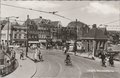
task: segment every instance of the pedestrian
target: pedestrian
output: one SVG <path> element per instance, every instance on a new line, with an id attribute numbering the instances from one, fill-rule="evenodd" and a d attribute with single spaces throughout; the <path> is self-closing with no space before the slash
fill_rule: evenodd
<path id="1" fill-rule="evenodd" d="M 2 50 L 6 49 L 4 48 L 5 44 L 3 39 L 2 42 Z"/>
<path id="2" fill-rule="evenodd" d="M 63 52 L 65 49 L 64 50 L 65 47 L 65 43 L 63 43 L 62 48 Z"/>
<path id="3" fill-rule="evenodd" d="M 112 54 L 110 54 L 109 61 L 109 65 L 112 67 L 114 67 L 114 58 Z"/>
<path id="4" fill-rule="evenodd" d="M 24 60 L 24 52 L 22 48 L 20 54 L 20 59 L 23 60 Z"/>
<path id="5" fill-rule="evenodd" d="M 39 54 L 38 47 L 36 47 L 35 50 L 34 56 L 34 60 L 35 62 L 39 61 Z"/>
<path id="6" fill-rule="evenodd" d="M 12 47 L 11 50 L 11 57 L 13 61 L 16 57 L 16 53 Z"/>
<path id="7" fill-rule="evenodd" d="M 40 61 L 43 61 L 42 53 L 39 47 L 38 50 L 38 56 Z"/>
<path id="8" fill-rule="evenodd" d="M 76 55 L 77 49 L 77 42 L 75 40 L 73 50 L 74 51 L 74 55 Z"/>
<path id="9" fill-rule="evenodd" d="M 102 52 L 101 55 L 102 66 L 106 67 L 106 56 L 105 52 Z"/>
<path id="10" fill-rule="evenodd" d="M 66 54 L 68 52 L 69 48 L 69 44 L 67 42 L 66 44 L 64 54 Z"/>

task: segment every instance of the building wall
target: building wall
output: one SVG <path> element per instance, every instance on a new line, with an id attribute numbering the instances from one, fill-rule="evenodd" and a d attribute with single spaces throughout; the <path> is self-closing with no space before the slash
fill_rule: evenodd
<path id="1" fill-rule="evenodd" d="M 8 36 L 8 30 L 2 30 L 1 33 L 1 40 L 3 40 L 5 44 L 7 41 L 7 36 L 8 38 L 7 34 Z M 12 31 L 9 31 L 9 36 L 8 40 L 10 41 L 10 32 Z"/>

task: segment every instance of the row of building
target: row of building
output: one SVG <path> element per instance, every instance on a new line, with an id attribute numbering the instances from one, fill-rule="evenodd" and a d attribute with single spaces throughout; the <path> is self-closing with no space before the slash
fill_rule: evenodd
<path id="1" fill-rule="evenodd" d="M 28 44 L 36 43 L 40 43 L 44 44 L 48 41 L 51 40 L 53 42 L 57 42 L 57 41 L 61 42 L 66 41 L 80 41 L 83 45 L 85 49 L 85 52 L 92 52 L 93 55 L 97 55 L 97 50 L 99 50 L 101 48 L 105 50 L 107 46 L 107 41 L 110 39 L 108 31 L 107 32 L 106 28 L 98 28 L 95 23 L 91 28 L 86 24 L 82 22 L 76 20 L 69 23 L 66 27 L 62 26 L 61 22 L 59 21 L 54 21 L 47 19 L 42 18 L 41 16 L 38 18 L 34 19 L 30 19 L 28 15 L 27 18 L 27 20 L 21 25 L 17 22 L 12 23 L 14 22 L 8 24 L 8 21 L 5 25 L 1 32 L 2 32 L 1 39 L 3 43 L 7 43 L 7 40 L 9 40 L 9 43 L 20 44 L 18 45 L 26 46 L 26 42 L 28 38 Z M 4 59 L 1 57 L 0 55 L 0 59 Z M 9 36 L 8 33 L 8 28 L 9 30 Z"/>
<path id="2" fill-rule="evenodd" d="M 62 41 L 67 40 L 67 41 L 74 40 L 82 38 L 80 37 L 82 36 L 88 32 L 90 28 L 87 26 L 88 25 L 79 21 L 78 22 L 74 21 L 70 22 L 67 27 L 63 27 L 60 21 L 52 21 L 48 19 L 45 19 L 40 16 L 39 18 L 34 19 L 30 19 L 28 15 L 27 18 L 27 20 L 21 25 L 17 23 L 19 22 L 10 23 L 9 26 L 9 41 L 10 43 L 14 43 L 24 45 L 26 45 L 26 41 L 28 37 L 28 43 L 46 43 L 47 38 L 48 39 L 50 39 L 54 42 L 58 41 Z M 2 42 L 7 42 L 8 34 L 8 25 L 7 22 L 2 31 L 1 41 L 2 40 L 4 41 Z M 28 36 L 27 34 L 28 32 Z"/>

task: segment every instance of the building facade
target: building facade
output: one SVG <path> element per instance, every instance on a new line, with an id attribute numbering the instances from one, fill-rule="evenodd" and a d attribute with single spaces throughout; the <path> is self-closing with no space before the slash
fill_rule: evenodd
<path id="1" fill-rule="evenodd" d="M 67 30 L 65 31 L 68 31 L 67 35 L 69 32 L 69 36 L 68 36 L 70 40 L 80 40 L 82 36 L 84 36 L 87 32 L 88 34 L 89 29 L 90 29 L 87 24 L 83 23 L 79 21 L 75 22 L 77 21 L 73 21 L 69 23 L 66 28 Z"/>
<path id="2" fill-rule="evenodd" d="M 25 46 L 26 44 L 25 45 L 27 38 L 27 27 L 25 26 L 19 25 L 15 25 L 17 26 L 12 26 L 12 33 L 11 31 L 12 35 L 12 38 L 11 36 L 12 43 L 23 45 Z"/>
<path id="3" fill-rule="evenodd" d="M 12 28 L 12 33 L 11 31 L 12 36 L 11 38 L 12 42 L 23 45 L 25 45 L 26 39 L 27 41 L 27 28 L 28 30 L 28 39 L 31 44 L 33 41 L 36 41 L 36 43 L 46 43 L 47 38 L 48 39 L 51 39 L 53 41 L 57 41 L 59 40 L 60 42 L 61 38 L 59 34 L 61 33 L 62 24 L 61 26 L 61 23 L 58 21 L 51 21 L 47 19 L 44 19 L 41 17 L 34 19 L 28 19 L 22 24 L 24 25 L 13 25 Z M 27 26 L 28 24 L 28 28 Z"/>
<path id="4" fill-rule="evenodd" d="M 39 42 L 46 42 L 46 38 L 47 40 L 48 38 L 55 42 L 56 41 L 60 40 L 61 39 L 59 35 L 60 32 L 61 34 L 61 30 L 62 26 L 60 21 L 52 21 L 48 19 L 45 19 L 40 16 L 39 18 L 33 19 L 37 25 L 38 26 L 39 36 Z"/>
<path id="5" fill-rule="evenodd" d="M 96 24 L 93 24 L 92 30 L 91 28 L 88 33 L 84 35 L 81 39 L 81 41 L 85 50 L 85 52 L 86 52 L 92 53 L 93 56 L 97 56 L 98 54 L 98 52 L 97 51 L 101 49 L 106 50 L 107 45 L 106 47 L 107 43 L 106 45 L 108 39 L 107 35 L 99 28 L 96 27 Z"/>
<path id="6" fill-rule="evenodd" d="M 27 39 L 29 44 L 36 43 L 38 43 L 38 39 L 39 41 L 38 36 L 38 29 L 36 24 L 33 20 L 29 19 L 29 15 L 27 18 L 27 20 L 22 24 L 24 25 L 16 25 L 12 26 L 12 33 L 11 31 L 12 36 L 11 39 L 13 43 L 19 44 L 25 46 L 26 46 L 26 45 L 27 41 L 26 43 Z"/>

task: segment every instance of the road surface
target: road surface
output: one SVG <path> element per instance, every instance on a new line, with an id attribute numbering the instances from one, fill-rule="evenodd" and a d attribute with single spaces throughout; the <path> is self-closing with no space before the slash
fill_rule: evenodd
<path id="1" fill-rule="evenodd" d="M 120 78 L 120 73 L 118 73 L 119 69 L 116 67 L 109 67 L 111 66 L 103 67 L 101 66 L 100 63 L 93 60 L 88 59 L 78 56 L 70 55 L 72 60 L 72 64 L 74 65 L 70 66 L 66 66 L 64 62 L 65 58 L 65 56 L 62 51 L 52 50 L 45 50 L 41 52 L 43 52 L 43 54 L 44 62 L 40 62 L 36 63 L 37 68 L 37 72 L 36 73 L 33 77 L 34 78 Z"/>

